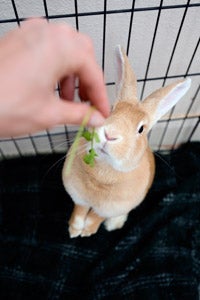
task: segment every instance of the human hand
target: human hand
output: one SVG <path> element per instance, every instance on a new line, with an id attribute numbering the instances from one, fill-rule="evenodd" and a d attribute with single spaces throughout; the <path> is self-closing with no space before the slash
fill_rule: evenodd
<path id="1" fill-rule="evenodd" d="M 80 124 L 87 113 L 89 108 L 88 104 L 84 103 L 73 103 L 75 84 L 75 79 L 78 78 L 79 82 L 79 94 L 81 99 L 89 101 L 97 110 L 93 111 L 88 125 L 97 126 L 101 125 L 109 113 L 109 107 L 103 77 L 102 71 L 96 62 L 93 48 L 91 40 L 86 36 L 74 30 L 69 26 L 65 24 L 60 24 L 48 23 L 44 20 L 40 19 L 35 19 L 24 22 L 20 29 L 15 29 L 5 36 L 0 41 L 0 136 L 5 137 L 32 133 L 36 131 L 46 129 L 59 124 Z M 57 82 L 60 82 L 61 100 L 55 94 L 55 89 Z"/>

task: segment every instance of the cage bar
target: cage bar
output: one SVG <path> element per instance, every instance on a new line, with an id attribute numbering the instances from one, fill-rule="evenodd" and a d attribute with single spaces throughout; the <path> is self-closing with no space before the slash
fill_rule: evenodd
<path id="1" fill-rule="evenodd" d="M 153 28 L 152 35 L 148 51 L 147 62 L 141 74 L 145 74 L 138 77 L 138 83 L 142 89 L 140 95 L 142 99 L 152 81 L 152 86 L 161 80 L 164 87 L 167 80 L 182 78 L 188 76 L 192 78 L 192 87 L 190 92 L 189 92 L 184 114 L 177 114 L 176 109 L 172 109 L 169 115 L 158 122 L 158 125 L 163 124 L 160 134 L 161 138 L 157 149 L 163 150 L 165 147 L 164 143 L 168 134 L 170 124 L 180 124 L 173 136 L 175 137 L 170 141 L 171 149 L 176 148 L 178 142 L 184 131 L 185 126 L 187 126 L 189 120 L 195 124 L 190 134 L 186 137 L 189 142 L 200 135 L 199 128 L 199 118 L 200 112 L 198 108 L 199 98 L 199 87 L 198 82 L 200 74 L 199 65 L 197 58 L 199 54 L 199 46 L 200 40 L 199 35 L 190 47 L 189 56 L 187 59 L 186 71 L 172 72 L 176 63 L 176 57 L 177 49 L 180 44 L 180 37 L 184 36 L 184 26 L 186 18 L 192 11 L 197 13 L 200 7 L 200 2 L 190 0 L 184 1 L 165 1 L 161 0 L 155 4 L 151 6 L 147 2 L 143 4 L 138 0 L 133 0 L 130 4 L 125 6 L 122 1 L 120 6 L 116 6 L 114 0 L 111 5 L 105 0 L 101 8 L 96 9 L 95 2 L 88 1 L 89 5 L 87 11 L 80 9 L 82 3 L 78 0 L 71 1 L 72 6 L 70 12 L 67 9 L 69 3 L 65 2 L 65 9 L 60 11 L 64 13 L 51 13 L 47 6 L 51 5 L 49 0 L 41 0 L 42 6 L 39 4 L 40 10 L 37 17 L 44 17 L 48 20 L 57 20 L 67 21 L 74 20 L 76 30 L 79 30 L 82 17 L 87 17 L 90 23 L 90 16 L 102 16 L 102 24 L 98 24 L 102 27 L 102 46 L 100 42 L 100 52 L 102 55 L 101 65 L 106 75 L 110 67 L 107 49 L 111 51 L 114 46 L 112 43 L 112 37 L 107 29 L 109 24 L 107 20 L 108 15 L 121 15 L 129 19 L 129 26 L 123 31 L 125 36 L 127 36 L 125 47 L 127 55 L 133 54 L 135 44 L 140 43 L 145 48 L 145 38 L 141 42 L 135 34 L 137 27 L 136 21 L 138 17 L 143 18 L 151 13 L 155 14 L 155 24 Z M 57 143 L 63 139 L 63 151 L 67 151 L 76 132 L 72 127 L 66 125 L 57 130 L 46 131 L 25 137 L 2 139 L 0 141 L 0 155 L 1 159 L 7 159 L 7 154 L 4 150 L 3 143 L 12 143 L 18 156 L 24 156 L 24 149 L 21 148 L 25 141 L 29 144 L 32 152 L 36 155 L 41 153 L 42 149 L 41 145 L 43 140 L 45 144 L 44 150 L 48 148 L 48 152 L 57 152 Z M 179 11 L 182 13 L 173 44 L 170 50 L 169 60 L 166 66 L 166 71 L 161 74 L 150 74 L 150 70 L 152 66 L 152 59 L 155 55 L 155 45 L 158 41 L 158 31 L 161 25 L 160 19 L 163 20 L 163 16 L 162 12 L 166 10 L 173 10 L 173 12 Z M 16 0 L 9 0 L 14 13 L 6 15 L 0 8 L 0 31 L 7 25 L 14 23 L 19 26 L 24 19 L 24 15 L 20 16 L 18 4 Z M 114 78 L 109 77 L 105 83 L 108 89 L 115 84 Z M 191 28 L 192 32 L 197 32 L 198 28 L 198 24 Z M 137 54 L 134 59 L 134 62 L 138 68 Z M 94 33 L 96 31 L 91 29 L 91 37 L 95 38 Z M 31 15 L 31 1 L 30 4 L 30 10 L 25 15 Z M 194 107 L 198 109 L 194 113 Z M 58 84 L 58 93 L 60 92 Z M 144 31 L 144 38 L 146 33 Z"/>

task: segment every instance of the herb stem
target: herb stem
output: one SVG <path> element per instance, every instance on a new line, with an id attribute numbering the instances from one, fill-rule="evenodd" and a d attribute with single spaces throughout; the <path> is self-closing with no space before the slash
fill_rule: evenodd
<path id="1" fill-rule="evenodd" d="M 92 113 L 95 109 L 94 107 L 90 107 L 82 122 L 76 135 L 74 141 L 70 150 L 71 151 L 68 158 L 68 162 L 65 171 L 65 175 L 67 175 L 68 176 L 71 170 L 72 165 L 74 160 L 79 143 L 80 137 L 82 136 L 84 129 L 88 122 L 90 118 Z"/>
<path id="2" fill-rule="evenodd" d="M 91 149 L 93 149 L 94 142 L 94 138 L 95 128 L 93 126 L 92 130 L 92 134 L 91 145 Z"/>

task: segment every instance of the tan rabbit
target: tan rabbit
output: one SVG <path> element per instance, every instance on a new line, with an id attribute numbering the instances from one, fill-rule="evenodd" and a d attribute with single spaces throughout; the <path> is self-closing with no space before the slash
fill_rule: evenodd
<path id="1" fill-rule="evenodd" d="M 83 156 L 90 148 L 90 144 L 83 138 L 81 138 L 76 158 L 73 162 L 70 175 L 66 175 L 66 166 L 68 162 L 68 157 L 66 160 L 62 172 L 64 186 L 66 190 L 71 196 L 75 204 L 73 212 L 69 221 L 69 231 L 70 237 L 85 236 L 89 236 L 96 233 L 101 223 L 105 221 L 105 226 L 108 231 L 114 230 L 122 227 L 127 219 L 128 213 L 143 201 L 153 181 L 155 169 L 154 156 L 148 145 L 147 134 L 152 127 L 168 110 L 172 108 L 187 91 L 191 83 L 190 79 L 182 80 L 160 89 L 153 93 L 141 102 L 137 100 L 136 91 L 136 79 L 127 57 L 119 45 L 116 50 L 116 54 L 118 70 L 117 95 L 117 100 L 111 113 L 103 126 L 96 129 L 100 140 L 98 143 L 94 141 L 94 148 L 97 154 L 94 167 L 87 165 L 83 160 Z"/>

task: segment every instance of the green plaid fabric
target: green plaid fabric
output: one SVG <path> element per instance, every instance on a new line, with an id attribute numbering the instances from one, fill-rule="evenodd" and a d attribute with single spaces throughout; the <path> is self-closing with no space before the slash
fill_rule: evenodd
<path id="1" fill-rule="evenodd" d="M 67 224 L 73 205 L 71 200 L 64 190 L 61 180 L 61 173 L 62 163 L 51 167 L 60 159 L 61 155 L 38 156 L 4 161 L 0 162 L 0 222 L 1 226 L 0 265 L 0 299 L 18 300 L 25 299 L 59 300 L 76 299 L 142 299 L 199 300 L 200 296 L 200 143 L 191 143 L 169 154 L 156 158 L 157 168 L 155 181 L 151 190 L 142 204 L 130 213 L 128 220 L 122 229 L 112 232 L 107 232 L 102 226 L 96 235 L 89 238 L 80 238 L 70 239 L 67 230 Z"/>

